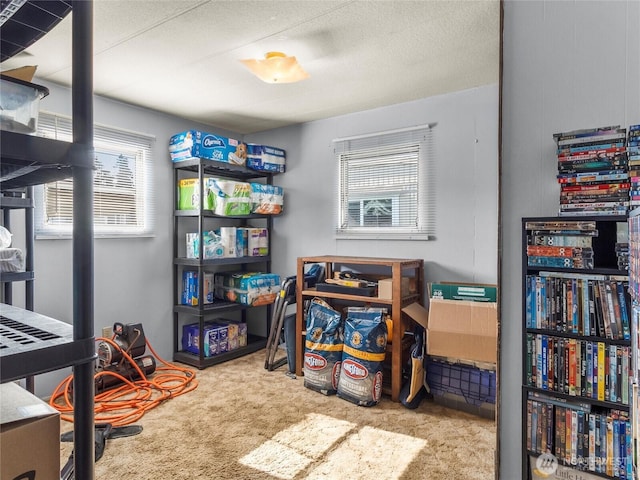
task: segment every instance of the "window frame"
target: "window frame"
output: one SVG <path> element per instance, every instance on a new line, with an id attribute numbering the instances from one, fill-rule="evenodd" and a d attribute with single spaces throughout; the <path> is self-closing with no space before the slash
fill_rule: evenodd
<path id="1" fill-rule="evenodd" d="M 336 232 L 336 239 L 371 239 L 430 240 L 435 236 L 435 191 L 433 165 L 433 143 L 432 128 L 436 124 L 427 124 L 418 126 L 339 139 L 334 139 L 334 153 L 338 166 Z M 383 164 L 390 165 L 394 163 L 415 166 L 415 177 L 395 189 L 391 187 L 387 192 L 365 193 L 364 186 L 360 196 L 348 177 L 357 167 L 362 171 L 363 164 L 370 160 L 372 166 Z M 373 200 L 374 196 L 379 199 L 392 199 L 392 223 L 399 222 L 396 226 L 354 225 L 348 222 L 351 203 Z M 403 187 L 408 192 L 414 192 L 415 198 L 408 204 L 401 200 Z M 373 172 L 370 179 L 361 176 L 359 171 L 360 178 L 373 181 L 388 177 Z M 402 215 L 411 215 L 415 220 L 414 226 L 410 226 L 405 217 L 403 226 Z"/>
<path id="2" fill-rule="evenodd" d="M 110 189 L 112 195 L 126 195 L 128 191 L 100 184 L 95 169 L 93 182 L 94 202 L 93 229 L 95 238 L 111 238 L 150 237 L 154 236 L 153 178 L 151 157 L 156 136 L 100 124 L 94 124 L 94 163 L 102 155 L 122 155 L 135 164 L 135 194 L 132 202 L 123 205 L 136 212 L 137 225 L 125 225 L 100 221 L 107 216 L 96 215 L 96 201 L 100 201 L 95 192 L 107 194 Z M 46 196 L 48 185 L 58 184 L 57 189 L 71 191 L 71 199 L 65 199 L 65 208 L 73 209 L 73 177 L 50 183 L 34 186 L 35 239 L 71 239 L 73 234 L 73 214 L 69 215 L 70 223 L 49 224 L 47 218 L 47 203 Z M 39 117 L 38 135 L 44 136 L 60 141 L 72 142 L 72 118 L 49 112 L 40 112 Z"/>

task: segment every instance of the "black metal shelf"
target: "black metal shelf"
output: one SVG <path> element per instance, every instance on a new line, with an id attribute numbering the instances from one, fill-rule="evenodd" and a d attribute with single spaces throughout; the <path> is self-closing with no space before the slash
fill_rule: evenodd
<path id="1" fill-rule="evenodd" d="M 202 158 L 196 158 L 173 163 L 174 169 L 194 172 L 197 173 L 201 168 L 203 174 L 212 175 L 219 175 L 230 178 L 243 180 L 255 178 L 271 178 L 275 173 L 248 169 L 244 166 L 238 165 Z"/>
<path id="2" fill-rule="evenodd" d="M 4 23 L 0 29 L 1 46 L 0 51 L 0 62 L 3 62 L 21 52 L 31 45 L 48 32 L 64 18 L 72 9 L 71 1 L 55 0 L 31 0 L 23 5 Z"/>
<path id="3" fill-rule="evenodd" d="M 281 214 L 260 214 L 238 215 L 219 215 L 215 214 L 212 210 L 174 210 L 174 216 L 179 217 L 197 217 L 201 216 L 226 220 L 230 219 L 237 220 L 262 219 L 267 219 L 275 217 Z"/>
<path id="4" fill-rule="evenodd" d="M 628 271 L 620 270 L 616 268 L 604 268 L 582 269 L 555 267 L 537 267 L 527 266 L 526 269 L 527 273 L 534 274 L 540 272 L 547 272 L 568 273 L 582 275 L 598 275 L 619 276 L 628 277 Z"/>
<path id="5" fill-rule="evenodd" d="M 576 395 L 570 395 L 552 390 L 547 390 L 532 386 L 524 385 L 523 388 L 527 391 L 534 392 L 552 397 L 557 397 L 571 402 L 582 403 L 587 403 L 591 405 L 609 409 L 626 410 L 630 410 L 630 405 L 617 402 L 603 401 L 587 397 Z"/>
<path id="6" fill-rule="evenodd" d="M 174 259 L 174 265 L 180 265 L 196 267 L 201 266 L 232 265 L 257 264 L 271 262 L 271 256 L 263 256 L 257 257 L 237 257 L 206 259 L 198 259 L 181 257 Z"/>
<path id="7" fill-rule="evenodd" d="M 68 324 L 34 312 L 2 303 L 0 308 L 0 381 L 3 383 L 84 363 L 91 362 L 96 358 L 95 349 L 95 343 L 93 338 L 74 340 L 73 335 L 73 327 Z"/>
<path id="8" fill-rule="evenodd" d="M 72 167 L 86 165 L 85 149 L 77 144 L 8 131 L 0 130 L 0 149 L 2 161 L 0 165 L 0 189 L 8 190 L 46 183 L 72 177 Z"/>
<path id="9" fill-rule="evenodd" d="M 34 280 L 35 276 L 34 271 L 26 271 L 24 272 L 0 272 L 0 283 L 16 282 L 23 281 L 29 281 Z"/>
<path id="10" fill-rule="evenodd" d="M 526 328 L 526 333 L 531 333 L 544 335 L 563 338 L 571 338 L 594 342 L 601 342 L 607 345 L 631 346 L 631 340 L 617 339 L 609 339 L 597 336 L 586 336 L 567 332 L 563 332 L 547 329 Z"/>
<path id="11" fill-rule="evenodd" d="M 185 271 L 197 271 L 200 279 L 204 272 L 216 272 L 216 267 L 233 266 L 242 272 L 250 271 L 253 265 L 261 265 L 260 271 L 270 272 L 271 268 L 271 256 L 251 257 L 230 257 L 207 259 L 180 257 L 184 254 L 178 246 L 178 234 L 180 219 L 186 219 L 190 222 L 198 221 L 197 231 L 200 238 L 199 244 L 203 245 L 202 236 L 211 221 L 247 226 L 250 220 L 258 220 L 269 229 L 271 235 L 274 214 L 256 214 L 229 216 L 217 215 L 211 210 L 198 209 L 182 210 L 174 209 L 173 266 L 174 303 L 173 312 L 173 355 L 174 360 L 199 368 L 203 368 L 254 352 L 266 346 L 266 338 L 249 333 L 248 345 L 240 349 L 206 358 L 202 353 L 204 349 L 204 335 L 200 335 L 199 342 L 200 355 L 181 351 L 179 339 L 182 327 L 186 320 L 183 315 L 190 315 L 198 317 L 200 332 L 204 329 L 206 317 L 215 317 L 226 312 L 240 312 L 243 322 L 247 322 L 247 312 L 263 306 L 253 306 L 217 299 L 211 304 L 202 304 L 194 306 L 179 304 L 178 288 L 181 274 Z M 195 173 L 201 179 L 208 175 L 243 181 L 262 178 L 265 183 L 272 185 L 275 172 L 267 172 L 252 170 L 242 166 L 208 159 L 198 158 L 173 163 L 174 173 L 174 183 L 176 187 L 179 179 L 183 177 L 185 172 Z M 272 311 L 272 305 L 264 305 L 266 331 L 269 331 Z M 204 296 L 203 282 L 198 283 L 198 299 Z M 174 205 L 178 206 L 177 188 L 174 188 Z M 202 199 L 204 182 L 200 182 L 200 195 Z M 271 243 L 269 234 L 268 248 L 271 253 Z"/>
<path id="12" fill-rule="evenodd" d="M 201 369 L 241 357 L 265 348 L 267 340 L 266 338 L 253 335 L 248 335 L 247 346 L 213 356 L 200 358 L 198 355 L 183 351 L 178 351 L 174 352 L 174 360 Z"/>
<path id="13" fill-rule="evenodd" d="M 173 311 L 176 313 L 184 313 L 199 316 L 204 316 L 212 314 L 218 314 L 224 312 L 244 310 L 251 308 L 258 308 L 234 302 L 221 300 L 217 300 L 210 304 L 206 304 L 194 306 L 179 304 L 174 305 Z"/>
<path id="14" fill-rule="evenodd" d="M 73 53 L 72 97 L 73 143 L 65 142 L 0 130 L 0 190 L 6 197 L 16 193 L 9 190 L 31 189 L 32 186 L 72 177 L 76 183 L 87 187 L 74 192 L 74 207 L 76 222 L 73 239 L 80 253 L 74 256 L 73 269 L 74 284 L 73 293 L 74 307 L 73 326 L 26 310 L 15 310 L 9 305 L 0 304 L 1 314 L 9 320 L 3 320 L 2 333 L 10 336 L 0 344 L 0 361 L 1 381 L 5 382 L 70 366 L 74 366 L 74 471 L 76 479 L 91 480 L 95 479 L 94 411 L 94 361 L 96 357 L 93 330 L 93 275 L 91 249 L 93 240 L 91 218 L 83 209 L 91 200 L 91 170 L 93 166 L 93 51 L 93 4 L 92 0 L 82 1 L 28 0 L 1 28 L 2 60 L 14 55 L 44 35 L 73 9 L 71 46 Z M 36 341 L 28 335 L 43 336 Z M 31 207 L 27 207 L 26 215 L 32 215 Z M 27 231 L 27 237 L 33 238 L 32 232 Z M 27 339 L 22 343 L 18 340 L 23 337 Z M 32 303 L 32 299 L 27 298 L 26 303 Z M 6 208 L 21 208 L 11 205 Z M 28 271 L 33 269 L 27 264 Z"/>
<path id="15" fill-rule="evenodd" d="M 34 206 L 33 200 L 31 198 L 27 198 L 23 196 L 9 196 L 2 194 L 4 195 L 0 195 L 0 209 L 24 209 L 33 208 Z M 1 159 L 4 161 L 4 158 Z"/>

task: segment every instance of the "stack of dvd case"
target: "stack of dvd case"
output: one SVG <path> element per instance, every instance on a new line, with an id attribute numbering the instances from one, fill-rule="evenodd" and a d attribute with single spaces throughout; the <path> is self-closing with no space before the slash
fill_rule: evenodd
<path id="1" fill-rule="evenodd" d="M 558 133 L 553 135 L 557 145 L 558 172 L 557 179 L 561 186 L 559 215 L 574 215 L 624 215 L 628 214 L 630 188 L 627 149 L 627 130 L 618 125 Z"/>
<path id="2" fill-rule="evenodd" d="M 640 204 L 640 124 L 629 126 L 627 145 L 628 164 L 630 180 L 630 209 L 637 208 Z"/>
<path id="3" fill-rule="evenodd" d="M 598 236 L 599 232 L 595 221 L 549 220 L 551 221 L 534 221 L 526 222 L 525 228 L 528 230 L 526 251 L 527 255 L 527 265 L 531 267 L 546 267 L 584 269 L 594 269 L 594 259 L 592 239 Z"/>

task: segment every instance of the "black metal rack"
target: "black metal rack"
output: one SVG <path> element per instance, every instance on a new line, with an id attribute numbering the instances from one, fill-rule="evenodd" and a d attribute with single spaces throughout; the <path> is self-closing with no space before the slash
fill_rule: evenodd
<path id="1" fill-rule="evenodd" d="M 92 176 L 93 162 L 93 1 L 27 1 L 14 16 L 12 21 L 6 21 L 1 29 L 3 60 L 21 51 L 46 33 L 72 9 L 72 56 L 73 60 L 72 95 L 73 143 L 61 142 L 2 130 L 0 145 L 2 172 L 0 185 L 3 209 L 26 208 L 27 213 L 33 211 L 29 196 L 12 198 L 13 190 L 72 176 L 74 180 L 73 281 L 73 325 L 9 305 L 1 304 L 2 347 L 0 351 L 0 379 L 2 383 L 71 366 L 74 371 L 74 466 L 75 479 L 94 480 L 94 362 L 95 357 L 93 303 L 93 211 L 82 207 L 93 203 Z M 33 280 L 32 266 L 27 266 L 26 280 Z M 2 275 L 2 281 L 13 281 L 21 278 Z M 33 232 L 27 231 L 27 238 L 33 240 Z"/>
<path id="2" fill-rule="evenodd" d="M 271 252 L 271 233 L 274 215 L 265 215 L 257 214 L 238 216 L 220 216 L 209 210 L 202 209 L 202 201 L 199 210 L 174 210 L 173 267 L 174 300 L 173 341 L 173 360 L 199 368 L 203 368 L 233 359 L 260 350 L 266 346 L 267 338 L 249 333 L 246 346 L 230 351 L 207 357 L 204 353 L 204 335 L 199 335 L 199 355 L 180 350 L 180 333 L 181 322 L 180 315 L 189 315 L 198 319 L 200 333 L 204 330 L 205 318 L 212 318 L 225 312 L 240 311 L 243 319 L 246 323 L 246 314 L 249 309 L 262 308 L 266 309 L 266 331 L 269 331 L 272 305 L 254 307 L 216 299 L 213 304 L 200 304 L 196 306 L 182 305 L 178 300 L 179 273 L 184 269 L 198 271 L 198 278 L 202 278 L 205 269 L 222 266 L 236 265 L 243 269 L 250 265 L 262 265 L 269 272 L 271 268 L 271 256 L 205 259 L 201 258 L 186 258 L 179 255 L 178 242 L 179 220 L 191 217 L 198 222 L 198 235 L 202 246 L 202 236 L 205 229 L 205 222 L 216 219 L 239 222 L 243 224 L 250 219 L 263 219 L 269 231 L 269 252 Z M 182 171 L 196 173 L 199 179 L 200 191 L 200 198 L 203 198 L 203 180 L 206 175 L 245 181 L 252 179 L 264 179 L 268 184 L 272 184 L 274 173 L 251 170 L 243 166 L 199 158 L 174 163 L 174 184 L 176 188 Z M 199 282 L 199 299 L 203 298 L 203 282 Z M 177 193 L 173 199 L 177 207 Z"/>
<path id="3" fill-rule="evenodd" d="M 10 5 L 10 0 L 2 0 L 3 14 L 6 3 L 7 10 L 6 15 L 11 14 L 0 30 L 1 43 L 0 54 L 0 63 L 24 50 L 48 32 L 64 18 L 71 11 L 72 2 L 68 0 L 30 0 L 18 8 Z"/>

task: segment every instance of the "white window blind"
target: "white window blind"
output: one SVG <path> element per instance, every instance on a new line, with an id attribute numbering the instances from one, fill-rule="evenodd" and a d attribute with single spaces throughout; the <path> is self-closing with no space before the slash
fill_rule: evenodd
<path id="1" fill-rule="evenodd" d="M 94 198 L 93 202 L 94 232 L 96 237 L 127 236 L 144 236 L 153 234 L 153 224 L 151 166 L 151 149 L 154 138 L 148 135 L 100 125 L 94 125 Z M 73 178 L 63 180 L 39 186 L 35 189 L 35 225 L 37 238 L 67 238 L 72 234 L 73 218 Z M 44 112 L 40 112 L 38 124 L 38 135 L 62 141 L 72 141 L 72 123 L 70 118 Z"/>
<path id="2" fill-rule="evenodd" d="M 430 125 L 335 140 L 335 150 L 339 165 L 339 193 L 337 234 L 339 238 L 375 238 L 426 239 L 435 234 L 434 213 L 435 209 L 432 167 L 432 130 Z"/>

